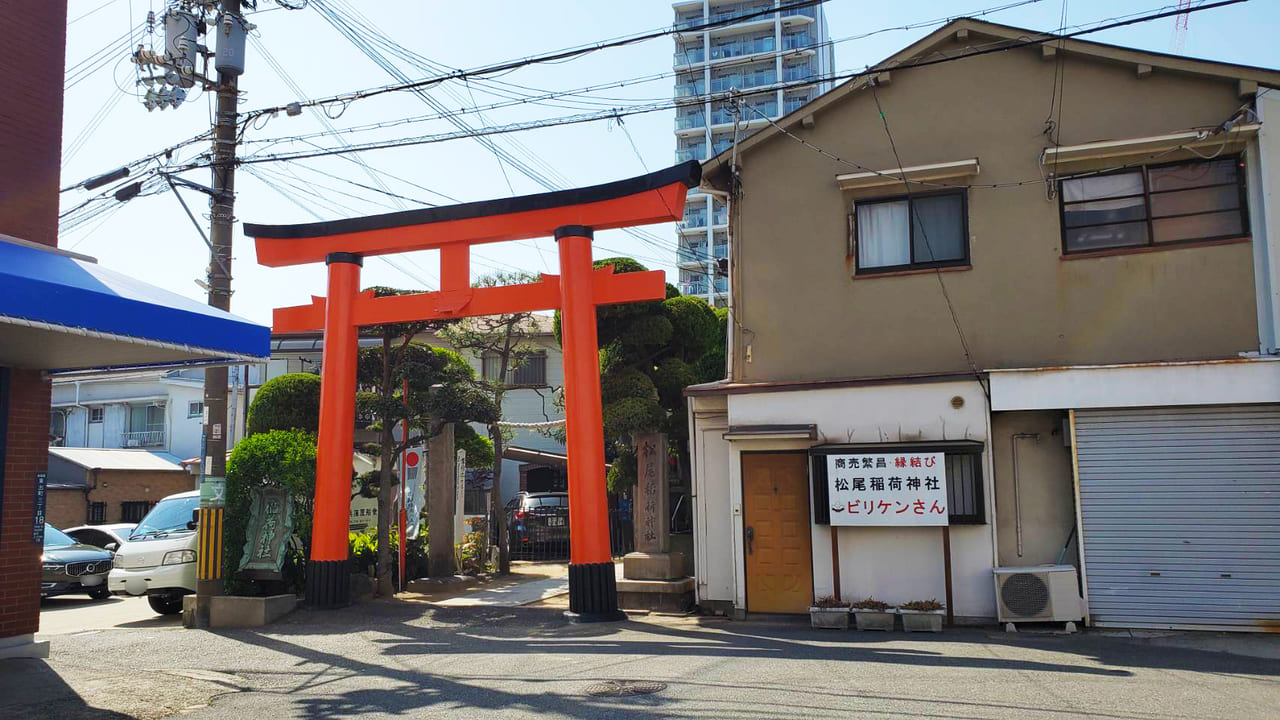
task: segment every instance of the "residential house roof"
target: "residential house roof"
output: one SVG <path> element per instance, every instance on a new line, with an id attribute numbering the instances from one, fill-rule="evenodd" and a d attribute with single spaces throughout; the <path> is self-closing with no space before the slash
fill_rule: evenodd
<path id="1" fill-rule="evenodd" d="M 156 471 L 166 471 L 185 472 L 178 457 L 166 453 L 135 449 L 90 448 L 77 447 L 49 447 L 49 454 L 89 470 Z"/>
<path id="2" fill-rule="evenodd" d="M 1128 48 L 967 18 L 958 18 L 868 69 L 848 79 L 831 90 L 736 144 L 740 154 L 769 141 L 781 134 L 780 128 L 789 129 L 867 86 L 877 76 L 883 83 L 894 71 L 905 71 L 916 64 L 932 64 L 973 54 L 987 54 L 1035 45 L 1041 46 L 1046 54 L 1061 52 L 1067 55 L 1085 56 L 1105 61 L 1141 67 L 1145 70 L 1205 76 L 1238 82 L 1240 95 L 1252 94 L 1259 86 L 1280 87 L 1280 70 L 1220 62 Z M 706 161 L 703 166 L 703 184 L 709 184 L 724 180 L 718 176 L 726 170 L 734 148 L 729 148 Z M 995 40 L 996 44 L 981 41 Z"/>

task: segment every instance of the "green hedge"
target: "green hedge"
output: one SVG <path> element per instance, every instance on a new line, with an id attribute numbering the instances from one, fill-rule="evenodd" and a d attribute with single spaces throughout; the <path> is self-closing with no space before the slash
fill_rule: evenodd
<path id="1" fill-rule="evenodd" d="M 256 392 L 249 407 L 248 430 L 250 435 L 277 430 L 300 430 L 315 433 L 318 429 L 321 380 L 320 376 L 308 373 L 291 373 L 279 376 L 268 381 Z"/>

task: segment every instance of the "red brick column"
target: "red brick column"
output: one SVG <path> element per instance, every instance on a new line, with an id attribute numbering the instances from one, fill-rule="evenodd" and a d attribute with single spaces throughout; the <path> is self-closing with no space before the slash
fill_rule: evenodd
<path id="1" fill-rule="evenodd" d="M 0 0 L 0 14 L 9 30 L 0 46 L 0 158 L 0 233 L 37 243 L 57 245 L 61 152 L 66 12 L 66 0 Z"/>
<path id="2" fill-rule="evenodd" d="M 48 437 L 50 417 L 50 384 L 36 371 L 14 370 L 10 373 L 7 426 L 5 441 L 2 516 L 0 520 L 0 638 L 36 633 L 39 620 L 39 587 L 41 575 L 41 547 L 32 541 L 32 526 L 35 474 L 46 471 L 48 462 Z"/>
<path id="3" fill-rule="evenodd" d="M 0 46 L 0 157 L 0 234 L 53 246 L 57 244 L 67 0 L 0 0 L 0 15 L 11 31 Z M 10 376 L 3 462 L 3 496 L 0 508 L 0 647 L 7 638 L 35 633 L 39 620 L 40 547 L 31 541 L 35 474 L 46 470 L 50 406 L 50 385 L 34 370 L 13 370 Z"/>

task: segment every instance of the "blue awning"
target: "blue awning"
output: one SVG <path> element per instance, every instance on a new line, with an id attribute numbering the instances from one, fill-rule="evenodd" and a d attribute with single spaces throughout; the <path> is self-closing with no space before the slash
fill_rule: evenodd
<path id="1" fill-rule="evenodd" d="M 270 329 L 100 266 L 91 258 L 0 237 L 0 365 L 49 370 L 97 368 L 191 362 L 237 362 L 260 361 L 269 357 Z"/>

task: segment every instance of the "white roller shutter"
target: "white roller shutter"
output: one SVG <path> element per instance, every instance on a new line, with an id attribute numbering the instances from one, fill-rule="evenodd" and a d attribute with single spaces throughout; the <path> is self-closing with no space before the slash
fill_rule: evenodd
<path id="1" fill-rule="evenodd" d="M 1229 629 L 1280 629 L 1280 405 L 1076 411 L 1075 425 L 1089 608 L 1093 623 L 1100 626 Z"/>

